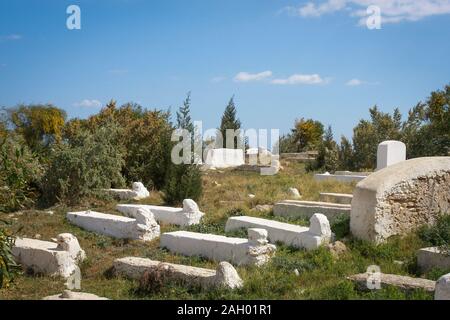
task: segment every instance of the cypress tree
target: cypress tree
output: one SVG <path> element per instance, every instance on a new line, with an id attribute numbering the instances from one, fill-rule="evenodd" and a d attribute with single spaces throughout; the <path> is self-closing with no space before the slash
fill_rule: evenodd
<path id="1" fill-rule="evenodd" d="M 223 146 L 225 147 L 227 146 L 226 137 L 226 130 L 229 129 L 237 130 L 241 128 L 241 124 L 240 120 L 236 118 L 236 107 L 234 101 L 234 95 L 229 101 L 229 102 L 224 112 L 221 120 L 220 131 L 222 135 L 223 139 Z M 235 137 L 233 145 L 233 148 L 237 148 L 238 144 L 237 137 Z"/>

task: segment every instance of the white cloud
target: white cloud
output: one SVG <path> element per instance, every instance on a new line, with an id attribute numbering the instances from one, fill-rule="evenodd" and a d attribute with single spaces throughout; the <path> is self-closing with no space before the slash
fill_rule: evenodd
<path id="1" fill-rule="evenodd" d="M 352 86 L 369 85 L 377 85 L 381 84 L 378 82 L 371 82 L 355 78 L 353 79 L 352 79 L 347 82 L 346 83 L 347 86 Z"/>
<path id="2" fill-rule="evenodd" d="M 319 76 L 321 75 L 315 74 L 308 75 L 306 74 L 296 74 L 284 79 L 275 79 L 270 82 L 273 84 L 284 85 L 305 84 L 311 85 L 320 84 L 324 84 L 328 82 L 328 79 L 324 79 Z"/>
<path id="3" fill-rule="evenodd" d="M 354 78 L 356 79 L 352 79 L 350 80 L 345 84 L 348 86 L 358 86 L 364 83 L 365 82 L 361 80 Z"/>
<path id="4" fill-rule="evenodd" d="M 327 13 L 330 13 L 344 9 L 346 5 L 347 0 L 329 0 L 319 5 L 314 4 L 316 3 L 309 2 L 305 5 L 297 8 L 295 7 L 287 7 L 286 9 L 290 14 L 295 15 L 299 15 L 303 17 L 307 17 L 312 16 L 317 17 Z"/>
<path id="5" fill-rule="evenodd" d="M 0 35 L 0 42 L 9 41 L 15 41 L 20 40 L 24 37 L 22 35 L 18 34 L 10 34 L 8 35 Z"/>
<path id="6" fill-rule="evenodd" d="M 260 81 L 269 78 L 272 76 L 272 72 L 270 71 L 265 71 L 259 73 L 253 74 L 245 72 L 240 72 L 234 77 L 234 81 L 237 82 L 241 82 Z"/>
<path id="7" fill-rule="evenodd" d="M 430 16 L 450 14 L 450 0 L 325 0 L 318 4 L 311 2 L 299 7 L 286 7 L 285 9 L 289 14 L 304 17 L 318 17 L 323 15 L 345 10 L 350 12 L 350 16 L 356 17 L 360 17 L 359 25 L 365 25 L 367 14 L 367 8 L 372 5 L 377 6 L 381 9 L 382 23 L 398 23 L 404 21 L 417 21 Z"/>
<path id="8" fill-rule="evenodd" d="M 211 82 L 216 83 L 222 82 L 222 81 L 226 80 L 226 77 L 218 76 L 217 77 L 213 77 L 211 80 Z"/>
<path id="9" fill-rule="evenodd" d="M 99 101 L 94 99 L 90 100 L 89 99 L 85 99 L 80 102 L 74 103 L 73 106 L 78 107 L 79 107 L 98 108 L 102 106 L 102 103 Z"/>

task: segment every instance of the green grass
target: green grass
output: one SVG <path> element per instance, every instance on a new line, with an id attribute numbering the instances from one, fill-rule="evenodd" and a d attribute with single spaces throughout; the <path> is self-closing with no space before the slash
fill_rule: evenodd
<path id="1" fill-rule="evenodd" d="M 337 238 L 344 242 L 349 250 L 338 259 L 333 257 L 325 247 L 309 252 L 277 244 L 277 253 L 271 261 L 262 267 L 237 267 L 238 272 L 245 282 L 244 287 L 233 291 L 220 289 L 207 291 L 168 282 L 159 292 L 147 293 L 140 291 L 138 282 L 110 276 L 109 271 L 115 258 L 130 256 L 144 257 L 162 261 L 215 269 L 218 263 L 199 258 L 183 257 L 159 248 L 159 240 L 145 242 L 117 240 L 85 231 L 68 223 L 64 215 L 68 211 L 92 209 L 97 211 L 120 214 L 114 210 L 116 202 L 99 199 L 92 199 L 76 208 L 56 207 L 52 216 L 40 210 L 29 210 L 8 220 L 14 221 L 13 228 L 19 235 L 31 237 L 40 234 L 42 240 L 48 240 L 63 232 L 73 233 L 78 239 L 88 258 L 81 266 L 82 274 L 82 291 L 88 292 L 113 299 L 304 299 L 432 299 L 430 294 L 419 291 L 406 294 L 392 287 L 372 292 L 360 292 L 346 277 L 352 274 L 365 272 L 369 265 L 378 264 L 383 272 L 414 276 L 426 276 L 435 280 L 444 270 L 435 270 L 424 275 L 417 272 L 415 252 L 431 239 L 413 233 L 405 238 L 394 238 L 379 246 L 353 239 L 349 235 L 349 218 L 338 218 L 331 226 Z M 278 201 L 288 199 L 288 187 L 297 187 L 305 200 L 318 200 L 319 192 L 329 192 L 352 193 L 354 185 L 335 182 L 316 182 L 311 174 L 305 172 L 303 165 L 292 162 L 276 176 L 261 176 L 257 174 L 237 172 L 228 170 L 209 172 L 204 176 L 204 194 L 199 203 L 201 210 L 206 213 L 202 224 L 184 228 L 191 231 L 246 237 L 246 231 L 240 230 L 225 234 L 224 227 L 228 217 L 238 215 L 250 215 L 308 226 L 308 221 L 287 219 L 273 216 L 271 212 L 262 213 L 251 210 L 258 204 L 273 204 Z M 0 290 L 0 299 L 39 299 L 45 296 L 60 293 L 64 288 L 64 280 L 20 274 L 8 288 Z M 162 204 L 161 195 L 154 191 L 151 197 L 140 203 Z M 178 230 L 178 227 L 162 225 L 161 232 Z M 251 193 L 257 195 L 253 200 L 247 196 Z"/>

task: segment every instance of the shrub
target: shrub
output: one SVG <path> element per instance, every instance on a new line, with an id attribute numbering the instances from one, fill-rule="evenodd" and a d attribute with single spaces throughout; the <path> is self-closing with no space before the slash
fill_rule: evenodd
<path id="1" fill-rule="evenodd" d="M 72 204 L 79 202 L 82 198 L 91 195 L 98 189 L 104 188 L 119 187 L 124 186 L 124 180 L 121 174 L 121 170 L 124 163 L 123 158 L 122 151 L 118 142 L 119 134 L 119 128 L 113 124 L 109 124 L 98 128 L 92 133 L 87 130 L 83 129 L 79 131 L 67 142 L 57 146 L 53 152 L 48 169 L 42 182 L 42 187 L 45 196 L 43 199 L 46 204 L 52 204 L 58 201 L 62 201 Z"/>
<path id="2" fill-rule="evenodd" d="M 166 265 L 162 264 L 158 264 L 160 265 L 155 266 L 144 272 L 144 273 L 140 279 L 139 282 L 138 292 L 143 293 L 158 293 L 170 282 L 172 282 L 169 273 L 171 272 L 170 267 L 168 271 Z"/>
<path id="3" fill-rule="evenodd" d="M 446 252 L 450 254 L 450 215 L 442 215 L 437 221 L 435 225 L 431 226 L 426 226 L 422 227 L 419 231 L 419 237 L 429 245 L 435 246 L 439 246 Z"/>
<path id="4" fill-rule="evenodd" d="M 14 134 L 9 134 L 4 140 L 0 141 L 0 212 L 8 212 L 24 208 L 33 204 L 37 196 L 36 186 L 43 173 L 43 169 L 35 156 L 26 145 L 22 138 Z"/>
<path id="5" fill-rule="evenodd" d="M 12 280 L 15 274 L 18 272 L 19 268 L 14 259 L 12 253 L 12 248 L 14 244 L 15 239 L 7 229 L 1 226 L 0 227 L 0 288 L 7 287 Z M 0 220 L 0 224 L 4 224 L 6 223 Z"/>
<path id="6" fill-rule="evenodd" d="M 169 121 L 170 113 L 158 110 L 146 110 L 139 105 L 132 103 L 128 103 L 117 109 L 115 101 L 111 101 L 106 107 L 101 110 L 99 114 L 92 116 L 87 121 L 79 120 L 71 124 L 72 128 L 68 132 L 77 131 L 79 127 L 86 127 L 92 132 L 98 127 L 113 123 L 117 124 L 120 129 L 118 143 L 124 149 L 123 159 L 124 157 L 123 175 L 129 184 L 136 181 L 140 181 L 148 187 L 153 187 L 160 189 L 164 187 L 170 165 L 170 157 L 172 144 L 171 140 L 172 127 Z"/>
<path id="7" fill-rule="evenodd" d="M 335 233 L 336 239 L 337 240 L 339 240 L 349 235 L 350 233 L 350 217 L 343 215 L 341 215 L 332 223 L 331 228 L 334 233 Z"/>

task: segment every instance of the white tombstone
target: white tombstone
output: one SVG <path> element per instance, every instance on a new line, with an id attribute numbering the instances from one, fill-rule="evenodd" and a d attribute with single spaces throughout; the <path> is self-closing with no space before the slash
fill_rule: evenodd
<path id="1" fill-rule="evenodd" d="M 144 208 L 139 208 L 132 218 L 91 211 L 72 212 L 68 212 L 66 216 L 68 221 L 86 230 L 115 238 L 124 239 L 130 239 L 148 241 L 152 240 L 160 235 L 160 227 L 157 223 L 152 212 Z"/>
<path id="2" fill-rule="evenodd" d="M 181 254 L 187 256 L 199 256 L 218 261 L 228 261 L 236 265 L 253 265 L 260 266 L 268 262 L 276 250 L 276 246 L 267 243 L 267 231 L 263 229 L 252 228 L 248 230 L 248 239 L 240 238 L 234 238 L 211 234 L 206 234 L 184 231 L 178 231 L 165 233 L 161 235 L 160 242 L 160 247 L 168 249 L 172 252 Z"/>
<path id="3" fill-rule="evenodd" d="M 129 217 L 134 218 L 137 212 L 141 209 L 150 210 L 153 214 L 156 220 L 162 223 L 178 225 L 183 226 L 188 226 L 192 225 L 199 224 L 201 219 L 204 215 L 204 213 L 200 211 L 198 205 L 193 200 L 189 199 L 185 199 L 183 202 L 183 208 L 177 208 L 160 206 L 150 205 L 125 204 L 121 204 L 117 205 L 116 209 Z"/>
<path id="4" fill-rule="evenodd" d="M 223 148 L 219 149 L 212 149 L 208 151 L 205 162 L 207 166 L 217 168 L 221 168 L 236 167 L 245 164 L 244 151 L 241 149 L 230 149 Z"/>
<path id="5" fill-rule="evenodd" d="M 299 248 L 304 248 L 308 250 L 313 250 L 318 248 L 323 244 L 327 244 L 330 240 L 332 235 L 328 219 L 322 214 L 315 213 L 310 221 L 310 228 L 276 221 L 247 216 L 242 216 L 230 217 L 227 222 L 225 228 L 226 232 L 237 230 L 243 228 L 259 228 L 267 231 L 267 238 L 261 237 L 264 240 L 268 239 L 272 243 L 280 242 Z M 255 236 L 249 232 L 249 239 L 254 240 Z"/>
<path id="6" fill-rule="evenodd" d="M 168 263 L 137 257 L 125 257 L 114 261 L 113 266 L 114 274 L 124 276 L 130 279 L 139 280 L 146 272 L 151 273 L 164 273 L 168 279 L 181 281 L 189 285 L 200 286 L 206 289 L 218 287 L 223 287 L 231 289 L 239 288 L 243 286 L 243 282 L 236 270 L 232 265 L 224 261 L 220 263 L 216 270 L 195 267 L 184 265 Z"/>
<path id="7" fill-rule="evenodd" d="M 435 296 L 435 300 L 450 300 L 450 274 L 447 274 L 443 276 L 436 282 Z"/>
<path id="8" fill-rule="evenodd" d="M 384 141 L 378 145 L 377 156 L 377 170 L 380 170 L 389 166 L 406 160 L 406 146 L 403 142 L 391 140 L 389 141 Z"/>
<path id="9" fill-rule="evenodd" d="M 86 257 L 85 253 L 80 247 L 77 238 L 71 234 L 67 233 L 57 235 L 59 236 L 51 242 L 25 238 L 17 238 L 12 249 L 12 253 L 16 262 L 22 265 L 23 268 L 30 269 L 34 272 L 52 276 L 60 276 L 67 279 L 76 271 L 78 263 L 82 262 Z"/>

